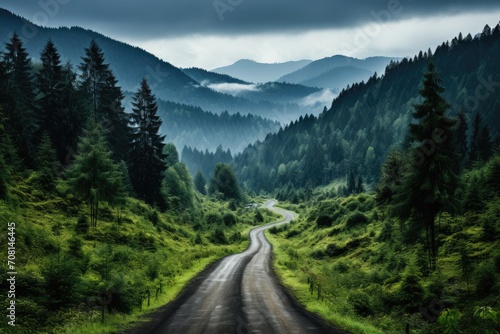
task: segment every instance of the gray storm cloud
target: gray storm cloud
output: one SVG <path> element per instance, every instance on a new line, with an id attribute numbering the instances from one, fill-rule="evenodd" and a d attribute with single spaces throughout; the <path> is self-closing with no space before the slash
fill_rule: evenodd
<path id="1" fill-rule="evenodd" d="M 193 34 L 210 34 L 217 35 L 248 34 L 351 27 L 378 20 L 387 20 L 396 21 L 416 17 L 426 17 L 440 15 L 451 15 L 496 9 L 500 9 L 500 1 L 496 0 L 374 0 L 353 1 L 335 0 L 313 0 L 301 1 L 279 0 L 184 0 L 180 1 L 168 0 L 163 1 L 145 0 L 141 1 L 123 0 L 119 2 L 98 0 L 79 1 L 75 0 L 27 0 L 23 1 L 5 0 L 0 2 L 0 6 L 8 9 L 36 22 L 37 13 L 41 11 L 48 12 L 50 18 L 48 25 L 52 26 L 63 25 L 95 25 L 117 33 L 134 37 L 147 38 L 169 37 L 174 36 L 180 37 Z"/>

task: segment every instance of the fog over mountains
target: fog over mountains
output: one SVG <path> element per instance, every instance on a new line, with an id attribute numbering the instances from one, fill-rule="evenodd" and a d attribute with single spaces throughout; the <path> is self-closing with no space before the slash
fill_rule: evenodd
<path id="1" fill-rule="evenodd" d="M 34 63 L 40 62 L 40 53 L 49 39 L 53 41 L 59 52 L 64 63 L 69 62 L 75 71 L 91 40 L 95 40 L 103 50 L 105 57 L 127 97 L 124 102 L 125 108 L 130 111 L 130 97 L 142 78 L 147 78 L 157 98 L 165 102 L 160 104 L 160 111 L 165 123 L 164 129 L 168 141 L 174 141 L 180 151 L 185 144 L 192 145 L 199 149 L 213 151 L 220 145 L 235 152 L 258 140 L 263 140 L 266 134 L 279 130 L 279 123 L 283 126 L 307 114 L 318 115 L 325 107 L 329 107 L 332 101 L 345 86 L 367 79 L 376 71 L 382 72 L 392 58 L 379 57 L 362 60 L 341 56 L 335 56 L 315 61 L 309 60 L 292 61 L 283 63 L 265 64 L 249 60 L 241 60 L 232 65 L 210 71 L 198 68 L 181 69 L 141 49 L 110 38 L 96 32 L 78 27 L 47 28 L 35 25 L 23 18 L 0 8 L 0 42 L 6 43 L 14 31 L 18 33 Z M 215 131 L 201 129 L 198 121 L 185 121 L 197 117 L 201 119 L 210 119 Z M 223 131 L 235 122 L 239 124 L 236 128 L 240 129 L 241 136 L 228 136 L 235 131 Z M 198 146 L 188 137 L 203 134 Z M 221 135 L 213 136 L 218 131 L 229 134 L 226 139 Z M 249 113 L 258 117 L 241 117 Z M 217 117 L 224 112 L 224 120 Z"/>

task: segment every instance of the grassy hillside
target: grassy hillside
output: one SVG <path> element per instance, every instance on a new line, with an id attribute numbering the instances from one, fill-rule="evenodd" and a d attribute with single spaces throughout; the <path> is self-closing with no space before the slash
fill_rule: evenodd
<path id="1" fill-rule="evenodd" d="M 377 205 L 374 196 L 367 194 L 330 198 L 320 191 L 310 201 L 297 205 L 285 205 L 288 209 L 298 212 L 301 217 L 290 225 L 268 230 L 268 236 L 274 247 L 275 256 L 274 267 L 281 280 L 308 309 L 321 315 L 326 319 L 355 333 L 404 333 L 408 327 L 410 333 L 498 333 L 500 302 L 500 247 L 499 235 L 500 199 L 498 194 L 487 193 L 488 186 L 487 181 L 500 161 L 498 157 L 491 160 L 487 165 L 470 170 L 462 175 L 463 192 L 467 194 L 463 203 L 465 210 L 454 216 L 444 213 L 438 218 L 439 248 L 436 271 L 428 270 L 428 259 L 422 240 L 412 242 L 416 230 L 391 218 L 388 207 Z M 476 209 L 469 209 L 471 201 L 477 204 Z M 482 189 L 474 195 L 469 195 L 478 188 Z"/>
<path id="2" fill-rule="evenodd" d="M 51 332 L 60 333 L 111 333 L 131 325 L 142 315 L 174 299 L 186 283 L 210 263 L 226 255 L 244 250 L 248 243 L 247 233 L 256 220 L 256 211 L 242 208 L 228 202 L 218 201 L 198 194 L 196 200 L 197 215 L 178 214 L 170 212 L 162 213 L 136 199 L 127 198 L 126 203 L 119 209 L 104 205 L 99 212 L 97 228 L 88 228 L 86 223 L 87 206 L 74 198 L 67 190 L 64 181 L 59 181 L 57 190 L 54 195 L 46 195 L 33 185 L 36 173 L 25 179 L 19 178 L 15 186 L 10 187 L 8 199 L 0 201 L 0 214 L 3 220 L 1 237 L 2 252 L 1 269 L 4 274 L 8 272 L 7 263 L 7 222 L 15 222 L 16 318 L 15 333 Z M 261 223 L 272 219 L 273 214 L 265 210 L 259 210 L 263 215 Z M 0 332 L 7 333 L 12 329 L 3 320 Z M 6 280 L 2 278 L 1 291 L 7 291 L 9 287 Z M 5 298 L 1 300 L 3 310 L 8 307 L 9 300 Z"/>

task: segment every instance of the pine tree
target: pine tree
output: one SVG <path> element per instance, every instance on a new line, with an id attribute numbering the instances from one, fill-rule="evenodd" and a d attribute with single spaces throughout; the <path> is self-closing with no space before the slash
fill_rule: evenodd
<path id="1" fill-rule="evenodd" d="M 476 113 L 476 115 L 474 119 L 472 136 L 471 139 L 471 143 L 470 147 L 469 154 L 471 161 L 477 161 L 480 159 L 479 142 L 479 138 L 481 130 L 482 125 L 482 121 L 481 117 L 479 113 Z"/>
<path id="2" fill-rule="evenodd" d="M 35 147 L 34 148 L 35 135 L 38 129 L 38 120 L 34 111 L 34 105 L 35 97 L 33 87 L 33 79 L 31 73 L 32 70 L 28 54 L 21 40 L 15 32 L 10 40 L 6 45 L 6 51 L 3 55 L 3 69 L 6 81 L 5 86 L 10 100 L 4 105 L 4 111 L 7 122 L 7 127 L 15 144 L 19 149 L 19 153 L 24 159 L 25 164 L 29 167 L 33 167 L 34 163 Z"/>
<path id="3" fill-rule="evenodd" d="M 72 153 L 77 146 L 81 134 L 86 121 L 86 116 L 80 92 L 78 91 L 76 78 L 77 76 L 72 69 L 69 63 L 62 68 L 62 85 L 60 97 L 62 101 L 61 105 L 60 114 L 61 118 L 58 123 L 60 125 L 55 131 L 54 137 L 57 139 L 54 144 L 57 150 L 59 161 L 63 164 L 68 165 L 71 161 Z"/>
<path id="4" fill-rule="evenodd" d="M 123 160 L 127 158 L 130 130 L 128 126 L 128 117 L 125 113 L 121 102 L 124 97 L 116 79 L 109 67 L 105 62 L 104 53 L 96 42 L 92 40 L 89 47 L 85 50 L 85 54 L 79 67 L 81 72 L 80 81 L 80 91 L 87 97 L 89 109 L 88 112 L 104 125 L 107 131 L 107 139 L 114 157 L 116 161 Z"/>
<path id="5" fill-rule="evenodd" d="M 54 140 L 54 133 L 58 126 L 58 123 L 61 117 L 60 111 L 61 107 L 62 73 L 62 68 L 59 54 L 52 41 L 49 40 L 41 54 L 42 67 L 36 76 L 36 85 L 38 96 L 37 100 L 39 117 L 41 122 L 41 126 L 49 135 Z"/>
<path id="6" fill-rule="evenodd" d="M 42 65 L 40 71 L 37 73 L 35 83 L 37 94 L 37 104 L 36 108 L 40 119 L 40 125 L 44 132 L 46 132 L 55 146 L 59 161 L 62 162 L 66 154 L 66 147 L 70 144 L 76 144 L 69 142 L 65 134 L 72 126 L 68 117 L 67 112 L 74 104 L 67 105 L 68 101 L 63 94 L 69 93 L 66 85 L 73 85 L 65 80 L 67 75 L 64 70 L 60 60 L 60 56 L 53 42 L 49 40 L 41 54 Z"/>
<path id="7" fill-rule="evenodd" d="M 423 78 L 423 86 L 420 90 L 420 94 L 423 98 L 423 103 L 415 105 L 414 118 L 419 122 L 410 126 L 410 138 L 413 144 L 412 155 L 414 159 L 413 167 L 406 176 L 395 198 L 395 213 L 403 220 L 411 219 L 413 223 L 424 229 L 428 238 L 428 250 L 431 256 L 431 268 L 435 268 L 437 253 L 435 218 L 442 210 L 453 209 L 455 204 L 453 198 L 457 183 L 457 177 L 453 171 L 453 164 L 456 160 L 456 154 L 453 150 L 453 136 L 455 121 L 447 117 L 446 113 L 449 108 L 448 104 L 441 95 L 444 91 L 434 63 L 431 61 Z"/>
<path id="8" fill-rule="evenodd" d="M 364 192 L 364 190 L 363 179 L 361 175 L 359 175 L 358 180 L 358 182 L 356 186 L 356 193 L 359 194 Z"/>
<path id="9" fill-rule="evenodd" d="M 491 157 L 493 150 L 493 145 L 492 140 L 490 135 L 490 131 L 488 125 L 484 124 L 481 129 L 478 138 L 478 152 L 479 160 L 483 162 L 486 162 Z"/>
<path id="10" fill-rule="evenodd" d="M 85 129 L 78 145 L 78 154 L 73 163 L 68 171 L 69 177 L 69 183 L 75 194 L 87 202 L 89 206 L 91 224 L 92 228 L 97 226 L 99 203 L 104 202 L 115 204 L 123 198 L 124 189 L 123 180 L 123 176 L 118 165 L 115 164 L 111 158 L 111 152 L 107 146 L 106 140 L 104 134 L 104 128 L 91 117 Z"/>
<path id="11" fill-rule="evenodd" d="M 135 94 L 132 102 L 133 106 L 131 117 L 131 125 L 132 129 L 129 166 L 130 175 L 133 186 L 137 196 L 150 204 L 161 204 L 162 200 L 160 191 L 161 187 L 162 173 L 166 170 L 165 161 L 166 156 L 163 151 L 165 136 L 160 136 L 159 131 L 162 123 L 160 118 L 157 114 L 157 104 L 146 79 L 143 79 L 138 90 Z"/>
<path id="12" fill-rule="evenodd" d="M 377 187 L 377 193 L 376 198 L 377 202 L 382 204 L 385 203 L 390 204 L 397 190 L 402 184 L 405 175 L 407 171 L 407 164 L 404 156 L 399 150 L 393 150 L 389 152 L 387 157 L 381 168 L 381 177 L 380 182 Z"/>
<path id="13" fill-rule="evenodd" d="M 194 182 L 195 187 L 198 192 L 204 195 L 206 194 L 206 188 L 205 190 L 206 184 L 206 180 L 201 170 L 198 170 L 198 171 L 195 177 Z"/>
<path id="14" fill-rule="evenodd" d="M 39 175 L 38 179 L 38 183 L 41 189 L 47 192 L 53 192 L 55 189 L 55 183 L 57 176 L 56 171 L 58 171 L 58 164 L 55 150 L 48 134 L 45 131 L 42 135 L 36 158 L 36 164 Z"/>
<path id="15" fill-rule="evenodd" d="M 235 175 L 230 165 L 221 163 L 218 163 L 215 168 L 214 175 L 211 179 L 209 185 L 209 194 L 213 194 L 218 193 L 222 194 L 223 198 L 227 200 L 232 199 L 239 201 L 243 200 L 243 195 L 240 189 Z"/>
<path id="16" fill-rule="evenodd" d="M 458 125 L 455 134 L 455 151 L 457 152 L 459 159 L 459 163 L 456 164 L 455 173 L 459 173 L 461 168 L 465 163 L 467 156 L 468 151 L 467 140 L 467 135 L 468 129 L 466 115 L 461 111 L 458 116 Z"/>
<path id="17" fill-rule="evenodd" d="M 349 174 L 348 178 L 347 189 L 348 194 L 352 194 L 355 192 L 356 188 L 356 182 L 354 173 L 351 171 Z"/>

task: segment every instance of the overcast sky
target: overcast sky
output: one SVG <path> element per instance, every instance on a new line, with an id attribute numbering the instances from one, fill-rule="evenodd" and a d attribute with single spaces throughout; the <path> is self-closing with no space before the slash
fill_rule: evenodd
<path id="1" fill-rule="evenodd" d="M 303 0 L 135 0 L 0 0 L 0 6 L 26 18 L 36 24 L 53 27 L 62 26 L 79 26 L 99 32 L 130 44 L 138 46 L 179 67 L 200 67 L 209 69 L 230 64 L 243 58 L 264 62 L 280 62 L 289 60 L 314 59 L 340 54 L 362 58 L 375 55 L 396 56 L 412 56 L 421 49 L 434 48 L 446 40 L 450 40 L 460 32 L 474 34 L 481 31 L 486 23 L 493 27 L 500 21 L 500 0 L 379 0 Z"/>

